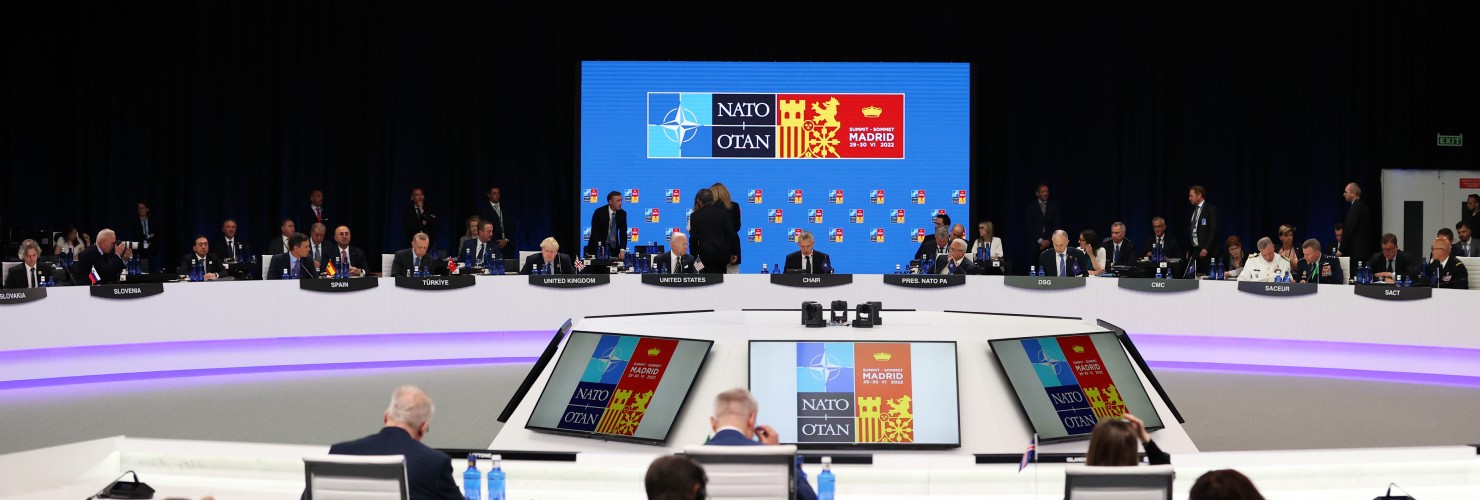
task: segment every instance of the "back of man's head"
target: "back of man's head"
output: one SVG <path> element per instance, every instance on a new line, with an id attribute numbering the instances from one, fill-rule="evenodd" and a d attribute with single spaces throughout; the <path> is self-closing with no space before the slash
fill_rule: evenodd
<path id="1" fill-rule="evenodd" d="M 411 435 L 419 440 L 434 412 L 434 404 L 432 400 L 421 388 L 411 385 L 406 385 L 397 388 L 394 392 L 390 403 L 384 414 L 385 425 L 406 428 Z"/>
<path id="2" fill-rule="evenodd" d="M 741 388 L 735 388 L 723 392 L 716 396 L 713 418 L 717 421 L 723 423 L 739 422 L 744 423 L 758 411 L 758 404 L 747 389 Z"/>
<path id="3" fill-rule="evenodd" d="M 704 471 L 701 466 L 690 459 L 676 455 L 668 455 L 657 458 L 650 464 L 645 477 L 645 487 L 648 500 L 689 500 L 698 498 L 698 492 L 702 491 L 706 480 Z"/>

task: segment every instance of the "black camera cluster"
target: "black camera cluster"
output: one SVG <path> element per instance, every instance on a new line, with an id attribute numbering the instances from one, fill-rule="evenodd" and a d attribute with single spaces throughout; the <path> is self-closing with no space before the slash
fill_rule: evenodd
<path id="1" fill-rule="evenodd" d="M 846 326 L 850 324 L 848 318 L 849 307 L 847 301 L 833 300 L 831 304 L 828 317 L 824 317 L 822 305 L 816 301 L 804 301 L 801 306 L 802 316 L 802 325 L 811 328 L 817 328 L 831 326 Z M 881 302 L 875 301 L 858 303 L 851 326 L 858 328 L 871 328 L 878 325 L 882 325 L 880 314 L 882 310 Z"/>

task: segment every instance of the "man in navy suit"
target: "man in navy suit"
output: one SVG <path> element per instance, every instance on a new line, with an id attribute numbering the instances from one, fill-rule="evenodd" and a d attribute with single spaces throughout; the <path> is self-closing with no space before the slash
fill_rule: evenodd
<path id="1" fill-rule="evenodd" d="M 688 237 L 684 233 L 674 232 L 670 237 L 671 250 L 655 256 L 653 264 L 661 269 L 665 265 L 671 274 L 697 274 L 694 257 L 688 253 Z"/>
<path id="2" fill-rule="evenodd" d="M 294 233 L 289 239 L 289 248 L 287 252 L 273 256 L 270 262 L 265 279 L 269 280 L 292 279 L 314 279 L 318 277 L 309 258 L 309 241 L 307 236 L 300 233 Z"/>
<path id="3" fill-rule="evenodd" d="M 428 431 L 434 408 L 431 398 L 420 388 L 408 385 L 397 388 L 390 404 L 383 415 L 384 427 L 376 434 L 356 440 L 335 444 L 330 447 L 329 454 L 366 456 L 379 455 L 404 455 L 408 487 L 411 500 L 459 500 L 463 498 L 452 476 L 451 457 L 420 442 Z"/>
<path id="4" fill-rule="evenodd" d="M 552 237 L 547 237 L 540 244 L 541 250 L 539 254 L 530 255 L 525 261 L 519 274 L 534 274 L 535 267 L 539 266 L 541 274 L 577 274 L 581 269 L 574 266 L 571 259 L 567 256 L 558 252 L 560 244 Z"/>
<path id="5" fill-rule="evenodd" d="M 714 433 L 705 445 L 732 446 L 779 445 L 779 436 L 773 427 L 755 424 L 759 406 L 747 389 L 736 388 L 721 393 L 716 397 L 714 413 L 710 420 Z M 805 473 L 798 464 L 796 479 L 797 499 L 816 500 L 816 493 L 808 482 Z"/>
<path id="6" fill-rule="evenodd" d="M 798 237 L 798 251 L 788 254 L 785 259 L 784 269 L 788 271 L 798 271 L 805 274 L 830 274 L 832 270 L 829 256 L 823 252 L 815 251 L 815 236 L 809 231 L 803 230 Z"/>
<path id="7" fill-rule="evenodd" d="M 614 258 L 622 258 L 625 252 L 628 236 L 628 224 L 627 213 L 622 209 L 623 195 L 617 191 L 610 191 L 607 196 L 608 204 L 597 208 L 591 215 L 591 232 L 589 242 L 589 248 L 595 248 L 597 243 L 603 243 Z"/>
<path id="8" fill-rule="evenodd" d="M 494 259 L 500 259 L 502 253 L 494 240 L 495 226 L 493 222 L 480 219 L 479 228 L 476 238 L 470 239 L 464 242 L 457 257 L 469 256 L 472 261 L 463 263 L 475 268 L 482 268 L 486 257 Z"/>
<path id="9" fill-rule="evenodd" d="M 1107 262 L 1103 264 L 1107 267 L 1117 264 L 1129 264 L 1137 259 L 1136 249 L 1134 244 L 1126 237 L 1126 226 L 1121 222 L 1114 222 L 1111 227 L 1111 236 L 1103 240 L 1101 245 L 1106 251 Z"/>
<path id="10" fill-rule="evenodd" d="M 1062 276 L 1066 277 L 1083 276 L 1092 268 L 1092 262 L 1082 250 L 1068 246 L 1068 234 L 1062 230 L 1055 230 L 1051 237 L 1052 247 L 1040 253 L 1039 264 L 1044 271 L 1045 276 Z"/>

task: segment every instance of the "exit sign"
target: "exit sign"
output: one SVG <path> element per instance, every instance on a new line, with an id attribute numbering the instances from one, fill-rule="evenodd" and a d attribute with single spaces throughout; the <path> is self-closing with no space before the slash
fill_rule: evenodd
<path id="1" fill-rule="evenodd" d="M 1463 134 L 1455 135 L 1451 135 L 1437 134 L 1437 146 L 1446 146 L 1461 147 L 1463 144 Z"/>

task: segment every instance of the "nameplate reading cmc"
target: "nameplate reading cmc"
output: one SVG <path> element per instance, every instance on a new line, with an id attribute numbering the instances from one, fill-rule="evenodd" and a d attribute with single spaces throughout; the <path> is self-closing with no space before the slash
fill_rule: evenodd
<path id="1" fill-rule="evenodd" d="M 1169 293 L 1190 291 L 1199 289 L 1200 280 L 1188 279 L 1166 279 L 1144 278 L 1118 278 L 1118 287 L 1124 289 L 1155 293 Z"/>
<path id="2" fill-rule="evenodd" d="M 924 275 L 902 274 L 887 274 L 882 276 L 885 284 L 904 287 L 917 288 L 938 288 L 960 286 L 966 283 L 966 275 Z"/>
<path id="3" fill-rule="evenodd" d="M 1319 284 L 1307 283 L 1284 283 L 1240 281 L 1237 286 L 1240 292 L 1266 296 L 1285 297 L 1309 295 L 1317 293 Z"/>
<path id="4" fill-rule="evenodd" d="M 118 299 L 132 299 L 157 295 L 163 293 L 163 283 L 137 283 L 135 284 L 90 285 L 90 295 L 97 298 Z"/>
<path id="5" fill-rule="evenodd" d="M 603 285 L 610 283 L 610 274 L 601 274 L 579 275 L 528 275 L 529 285 L 558 288 L 579 288 Z"/>
<path id="6" fill-rule="evenodd" d="M 372 277 L 356 278 L 316 279 L 299 280 L 300 289 L 309 291 L 333 293 L 353 292 L 366 290 L 377 287 L 379 279 Z"/>
<path id="7" fill-rule="evenodd" d="M 853 274 L 817 274 L 784 273 L 780 274 L 770 274 L 770 284 L 791 287 L 818 288 L 853 284 Z"/>
<path id="8" fill-rule="evenodd" d="M 451 290 L 475 286 L 477 277 L 473 275 L 454 275 L 452 276 L 408 277 L 395 277 L 395 287 L 402 288 L 439 291 L 444 290 Z"/>
<path id="9" fill-rule="evenodd" d="M 1432 298 L 1432 288 L 1426 287 L 1401 287 L 1378 285 L 1357 285 L 1353 287 L 1356 295 L 1379 300 L 1398 301 L 1419 300 Z"/>
<path id="10" fill-rule="evenodd" d="M 723 283 L 724 275 L 720 274 L 643 274 L 640 281 L 644 284 L 665 287 L 694 287 L 705 286 Z"/>
<path id="11" fill-rule="evenodd" d="M 27 303 L 43 299 L 47 297 L 47 290 L 44 288 L 29 288 L 25 289 L 16 289 L 0 291 L 0 305 L 10 305 Z"/>
<path id="12" fill-rule="evenodd" d="M 1034 276 L 1005 276 L 1004 285 L 1017 288 L 1041 290 L 1057 290 L 1084 287 L 1086 283 L 1086 278 L 1080 277 Z"/>

